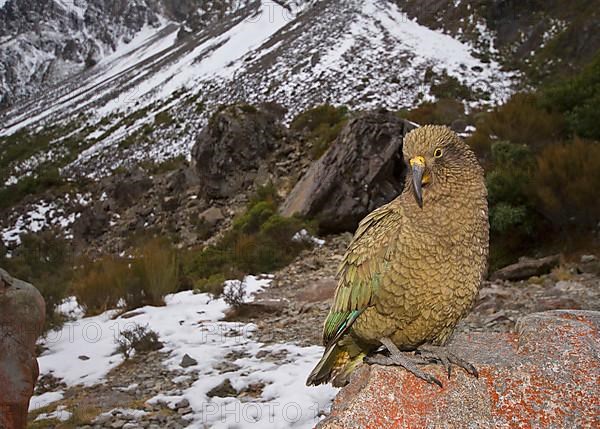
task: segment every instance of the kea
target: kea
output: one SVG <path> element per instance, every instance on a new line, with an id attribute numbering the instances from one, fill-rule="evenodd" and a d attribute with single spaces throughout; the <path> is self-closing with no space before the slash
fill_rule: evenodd
<path id="1" fill-rule="evenodd" d="M 338 283 L 331 308 L 324 324 L 323 341 L 326 348 L 323 356 L 308 378 L 307 385 L 317 385 L 329 382 L 338 387 L 347 384 L 350 374 L 362 362 L 401 366 L 423 380 L 440 385 L 440 381 L 420 368 L 420 364 L 439 362 L 446 366 L 449 377 L 452 363 L 477 376 L 474 366 L 444 348 L 458 322 L 470 310 L 487 270 L 489 231 L 487 200 L 483 171 L 470 147 L 447 127 L 427 125 L 413 130 L 405 136 L 402 153 L 408 168 L 404 190 L 397 198 L 373 211 L 360 222 L 338 270 Z"/>

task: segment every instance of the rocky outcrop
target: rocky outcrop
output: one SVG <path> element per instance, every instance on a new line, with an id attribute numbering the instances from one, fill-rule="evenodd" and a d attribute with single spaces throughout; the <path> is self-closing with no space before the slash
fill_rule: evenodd
<path id="1" fill-rule="evenodd" d="M 443 388 L 425 383 L 406 371 L 398 368 L 364 365 L 357 371 L 350 384 L 339 393 L 334 403 L 331 415 L 317 426 L 322 429 L 365 427 L 448 427 L 458 428 L 527 427 L 595 427 L 599 424 L 600 396 L 600 313 L 591 311 L 558 311 L 530 314 L 519 321 L 516 334 L 474 333 L 457 336 L 450 345 L 451 349 L 476 365 L 480 374 L 478 379 L 456 369 L 448 380 L 441 366 L 426 366 L 425 370 L 437 376 L 444 384 Z"/>
<path id="2" fill-rule="evenodd" d="M 293 189 L 282 206 L 281 213 L 286 216 L 299 215 L 318 219 L 321 229 L 327 232 L 336 232 L 354 230 L 362 218 L 374 209 L 396 197 L 403 190 L 404 168 L 402 153 L 403 136 L 415 126 L 401 119 L 394 113 L 383 111 L 376 111 L 361 114 L 349 121 L 336 140 L 322 158 L 314 163 Z"/>
<path id="3" fill-rule="evenodd" d="M 202 130 L 192 151 L 192 160 L 198 175 L 201 195 L 208 198 L 228 198 L 245 191 L 253 185 L 265 184 L 273 179 L 273 169 L 268 166 L 267 159 L 277 160 L 273 153 L 287 144 L 287 129 L 281 124 L 279 116 L 271 109 L 261 106 L 256 107 L 244 104 L 236 104 L 224 108 L 214 114 L 206 127 Z"/>
<path id="4" fill-rule="evenodd" d="M 0 428 L 13 429 L 25 428 L 27 423 L 27 416 L 29 404 L 39 372 L 35 352 L 36 340 L 42 331 L 45 318 L 45 306 L 44 299 L 34 286 L 25 282 L 13 278 L 4 270 L 0 268 Z"/>
<path id="5" fill-rule="evenodd" d="M 515 281 L 527 279 L 533 276 L 538 276 L 549 273 L 553 268 L 557 267 L 560 263 L 561 256 L 557 254 L 537 259 L 525 257 L 521 257 L 518 262 L 507 266 L 498 270 L 492 274 L 491 279 L 494 280 L 506 280 Z"/>

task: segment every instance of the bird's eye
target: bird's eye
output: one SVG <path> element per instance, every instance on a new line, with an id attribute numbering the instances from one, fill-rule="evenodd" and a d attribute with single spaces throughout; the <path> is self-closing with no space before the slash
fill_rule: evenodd
<path id="1" fill-rule="evenodd" d="M 439 158 L 441 157 L 443 152 L 442 153 L 442 149 L 438 148 L 437 149 L 436 148 L 434 152 L 434 156 L 435 158 Z"/>

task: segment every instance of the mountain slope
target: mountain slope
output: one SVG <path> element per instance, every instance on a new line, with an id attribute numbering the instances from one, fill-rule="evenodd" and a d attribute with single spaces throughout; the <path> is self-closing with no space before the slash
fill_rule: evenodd
<path id="1" fill-rule="evenodd" d="M 0 134 L 7 135 L 32 124 L 57 123 L 82 113 L 81 128 L 95 131 L 84 135 L 86 149 L 66 170 L 94 176 L 139 159 L 162 159 L 188 154 L 197 134 L 206 121 L 209 113 L 218 105 L 240 100 L 251 102 L 275 101 L 288 109 L 288 118 L 309 106 L 322 103 L 345 104 L 355 109 L 382 107 L 397 109 L 433 98 L 432 85 L 440 81 L 456 86 L 470 104 L 496 103 L 506 98 L 511 92 L 516 76 L 493 61 L 483 62 L 473 47 L 410 20 L 394 3 L 369 0 L 327 1 L 280 4 L 261 0 L 240 8 L 209 26 L 197 30 L 163 20 L 158 28 L 145 25 L 128 44 L 121 44 L 114 53 L 102 59 L 99 63 L 36 97 L 4 112 Z M 113 148 L 155 121 L 156 115 L 164 111 L 180 122 L 146 129 L 152 142 L 130 142 L 127 153 L 115 158 Z"/>

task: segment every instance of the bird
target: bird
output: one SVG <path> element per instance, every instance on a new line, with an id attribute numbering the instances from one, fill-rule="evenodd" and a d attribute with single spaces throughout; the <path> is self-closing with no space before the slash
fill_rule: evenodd
<path id="1" fill-rule="evenodd" d="M 330 383 L 337 388 L 346 385 L 353 371 L 362 363 L 400 366 L 427 382 L 443 386 L 439 380 L 421 369 L 420 364 L 437 362 L 445 365 L 450 377 L 451 365 L 457 365 L 476 377 L 477 369 L 464 359 L 449 352 L 445 346 L 459 321 L 470 311 L 487 271 L 489 247 L 489 229 L 487 195 L 483 170 L 472 150 L 459 136 L 447 127 L 438 125 L 426 125 L 410 131 L 404 138 L 402 154 L 407 167 L 406 183 L 403 190 L 395 199 L 371 212 L 360 222 L 338 269 L 338 282 L 331 307 L 323 327 L 324 354 L 307 379 L 307 386 Z"/>

